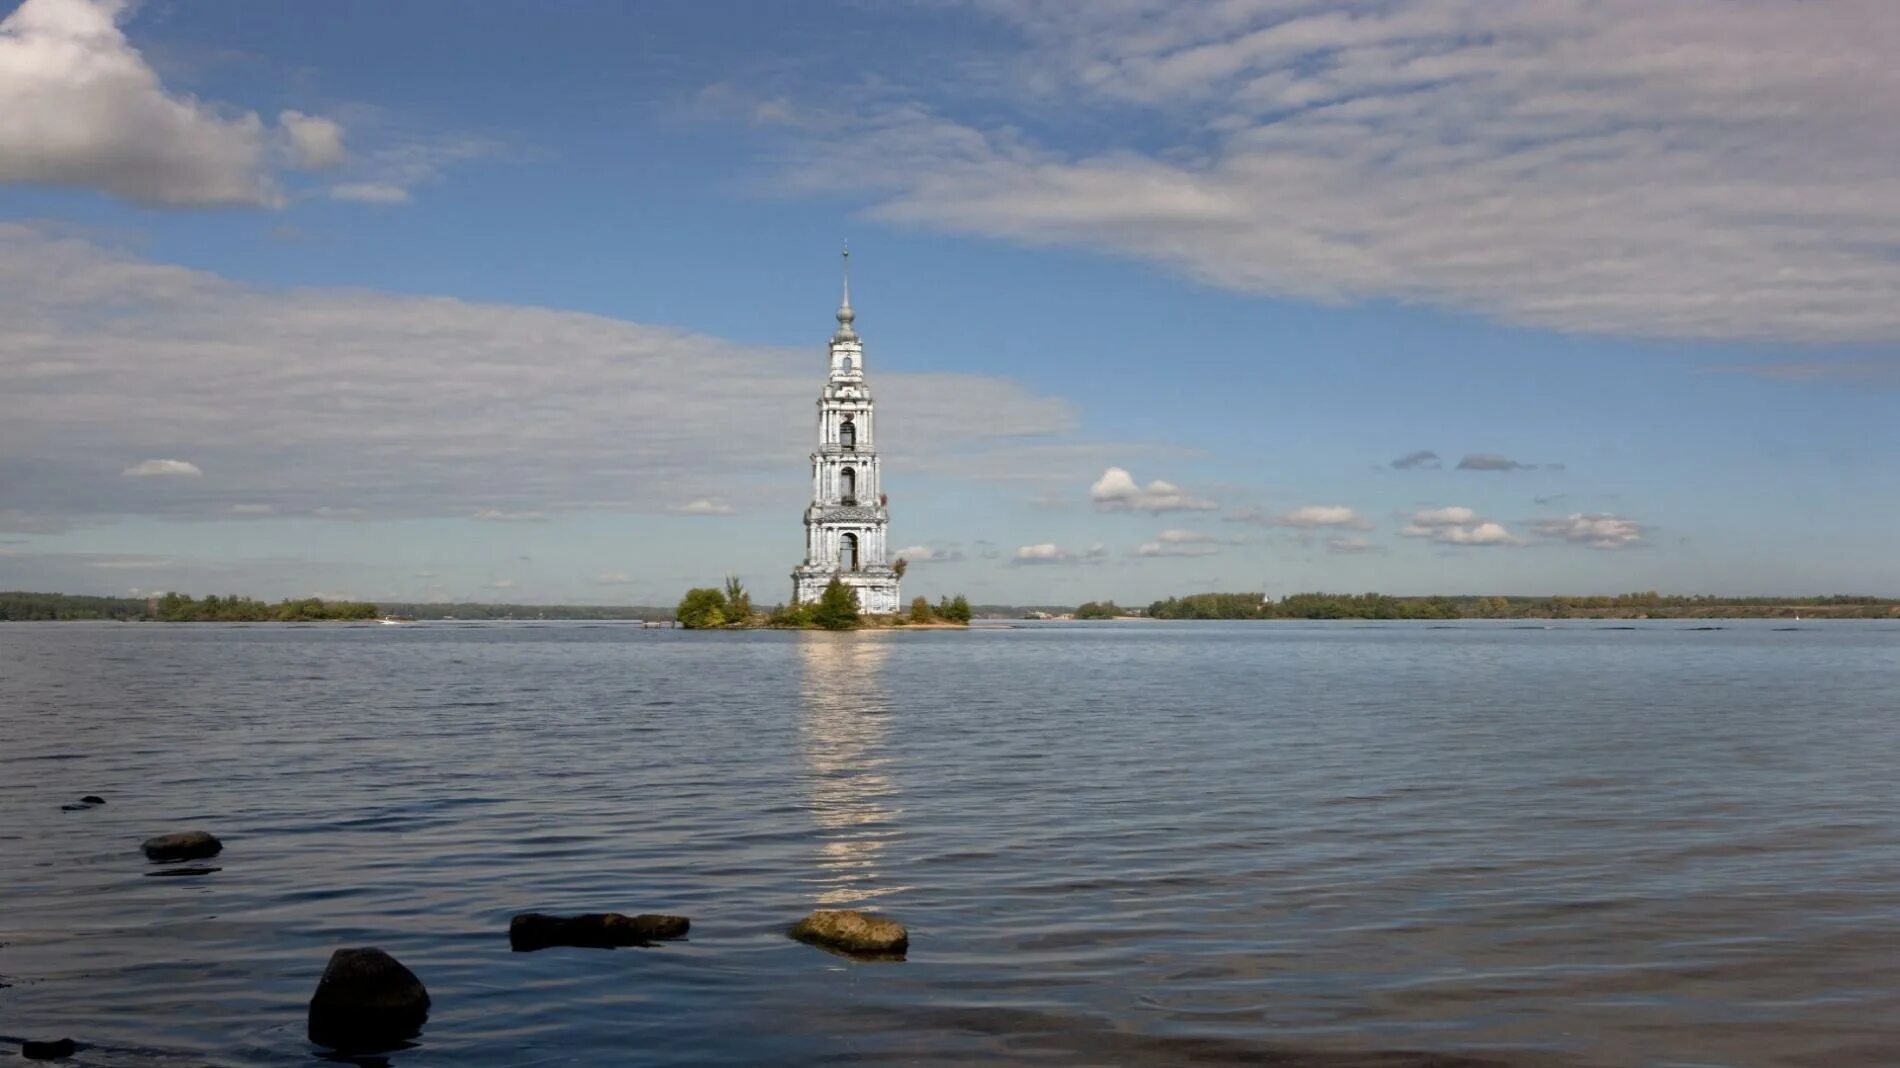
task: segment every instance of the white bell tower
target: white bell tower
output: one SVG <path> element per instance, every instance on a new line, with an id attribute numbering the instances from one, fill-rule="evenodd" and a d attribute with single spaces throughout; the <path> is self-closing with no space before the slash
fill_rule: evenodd
<path id="1" fill-rule="evenodd" d="M 853 326 L 855 314 L 849 301 L 849 250 L 844 251 L 844 296 L 836 315 L 838 326 L 829 344 L 829 375 L 818 403 L 818 449 L 812 453 L 812 500 L 805 512 L 806 551 L 803 563 L 792 571 L 794 603 L 816 602 L 834 576 L 855 590 L 861 611 L 872 614 L 896 614 L 901 603 L 898 578 L 887 559 L 888 510 L 881 482 L 872 399 L 864 377 L 862 344 Z"/>

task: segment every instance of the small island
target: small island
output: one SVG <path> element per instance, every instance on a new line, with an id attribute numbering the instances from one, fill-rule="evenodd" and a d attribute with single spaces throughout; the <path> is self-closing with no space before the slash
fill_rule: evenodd
<path id="1" fill-rule="evenodd" d="M 906 613 L 878 614 L 861 612 L 856 592 L 840 578 L 833 576 L 816 601 L 782 604 L 766 611 L 756 608 L 740 580 L 729 575 L 723 587 L 692 588 L 682 598 L 675 611 L 675 624 L 684 629 L 818 629 L 839 631 L 875 627 L 966 628 L 972 617 L 972 609 L 965 596 L 941 597 L 934 607 L 921 595 L 912 600 Z"/>

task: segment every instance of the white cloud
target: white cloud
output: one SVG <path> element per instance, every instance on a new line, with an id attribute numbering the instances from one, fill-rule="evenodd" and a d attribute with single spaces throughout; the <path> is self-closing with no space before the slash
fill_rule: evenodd
<path id="1" fill-rule="evenodd" d="M 1392 460 L 1390 464 L 1392 468 L 1401 470 L 1420 469 L 1437 469 L 1442 465 L 1437 453 L 1432 450 L 1417 450 Z"/>
<path id="2" fill-rule="evenodd" d="M 411 199 L 411 193 L 402 186 L 385 182 L 351 182 L 338 184 L 330 189 L 329 195 L 335 200 L 358 203 L 390 205 L 408 203 Z"/>
<path id="3" fill-rule="evenodd" d="M 935 547 L 927 545 L 913 545 L 896 550 L 891 555 L 893 559 L 902 558 L 912 564 L 921 563 L 944 563 L 965 560 L 965 554 L 959 549 L 948 547 Z"/>
<path id="4" fill-rule="evenodd" d="M 1053 543 L 1040 543 L 1019 547 L 1010 561 L 1016 565 L 1062 565 L 1099 562 L 1107 556 L 1107 548 L 1098 542 L 1086 550 L 1073 551 Z"/>
<path id="5" fill-rule="evenodd" d="M 227 115 L 188 96 L 168 92 L 116 24 L 127 8 L 121 0 L 26 0 L 0 23 L 0 181 L 93 188 L 151 206 L 274 205 L 282 198 L 265 166 L 265 130 L 255 113 Z"/>
<path id="6" fill-rule="evenodd" d="M 1219 507 L 1215 503 L 1194 497 L 1172 483 L 1157 479 L 1144 486 L 1139 485 L 1128 470 L 1118 467 L 1109 467 L 1091 487 L 1090 498 L 1098 509 L 1105 511 L 1142 511 L 1156 514 L 1173 511 L 1211 510 Z"/>
<path id="7" fill-rule="evenodd" d="M 513 511 L 489 508 L 476 511 L 471 518 L 479 521 L 494 522 L 542 522 L 548 518 L 544 513 L 537 511 Z"/>
<path id="8" fill-rule="evenodd" d="M 633 584 L 634 580 L 624 572 L 603 572 L 596 577 L 596 583 L 600 585 L 608 585 L 612 586 Z"/>
<path id="9" fill-rule="evenodd" d="M 1276 525 L 1306 529 L 1329 527 L 1345 527 L 1357 529 L 1368 529 L 1371 525 L 1352 508 L 1339 505 L 1307 505 L 1276 516 L 1273 521 Z"/>
<path id="10" fill-rule="evenodd" d="M 121 472 L 122 477 L 133 478 L 158 478 L 181 477 L 199 478 L 203 476 L 202 470 L 196 465 L 187 461 L 172 459 L 147 459 L 125 469 Z"/>
<path id="11" fill-rule="evenodd" d="M 129 514 L 205 519 L 239 504 L 268 505 L 281 517 L 469 517 L 475 513 L 659 512 L 674 502 L 694 513 L 801 507 L 811 444 L 806 416 L 823 380 L 809 345 L 772 349 L 573 311 L 351 290 L 254 288 L 194 270 L 142 260 L 83 240 L 0 221 L 0 479 L 6 487 L 0 530 L 47 530 Z M 951 479 L 1009 477 L 998 451 L 1043 457 L 1073 481 L 1100 469 L 1102 444 L 1068 440 L 1079 422 L 1071 404 L 992 375 L 882 372 L 873 365 L 883 449 L 895 490 L 922 471 Z M 118 472 L 165 442 L 190 442 L 190 462 L 213 475 L 163 493 Z M 829 334 L 829 308 L 813 308 L 812 337 Z"/>
<path id="12" fill-rule="evenodd" d="M 1614 550 L 1638 547 L 1645 544 L 1645 528 L 1638 522 L 1611 514 L 1595 514 L 1575 513 L 1566 517 L 1538 520 L 1531 524 L 1531 529 L 1538 537 L 1562 541 L 1600 550 Z"/>
<path id="13" fill-rule="evenodd" d="M 1137 546 L 1132 555 L 1139 557 L 1198 556 L 1217 554 L 1222 549 L 1219 540 L 1210 535 L 1196 531 L 1181 529 L 1169 529 L 1163 531 L 1154 539 Z"/>
<path id="14" fill-rule="evenodd" d="M 735 509 L 725 502 L 704 498 L 693 500 L 684 504 L 673 507 L 670 510 L 678 514 L 702 516 L 720 516 L 734 514 Z"/>
<path id="15" fill-rule="evenodd" d="M 1548 0 L 1504 5 L 1447 0 L 1060 3 L 978 0 L 978 6 L 1021 31 L 1021 53 L 968 67 L 985 72 L 982 119 L 961 112 L 970 87 L 917 85 L 907 101 L 855 115 L 842 133 L 814 134 L 810 152 L 828 168 L 799 167 L 798 179 L 851 182 L 875 192 L 878 218 L 1031 243 L 1086 247 L 1160 263 L 1230 289 L 1333 302 L 1396 299 L 1568 331 L 1677 337 L 1886 342 L 1900 337 L 1900 203 L 1890 184 L 1900 169 L 1900 139 L 1886 135 L 1900 106 L 1900 65 L 1890 61 L 1900 10 L 1891 0 L 1838 0 L 1825 4 L 1724 0 Z"/>
<path id="16" fill-rule="evenodd" d="M 1382 552 L 1381 548 L 1362 536 L 1333 535 L 1326 538 L 1324 544 L 1327 552 L 1337 554 L 1364 554 Z"/>
<path id="17" fill-rule="evenodd" d="M 1440 544 L 1463 546 L 1517 546 L 1526 544 L 1525 540 L 1498 522 L 1480 519 L 1473 510 L 1466 507 L 1454 506 L 1415 512 L 1399 532 L 1402 536 L 1427 539 Z"/>
<path id="18" fill-rule="evenodd" d="M 279 122 L 288 139 L 294 165 L 307 170 L 327 169 L 341 164 L 349 157 L 344 145 L 344 132 L 342 126 L 332 119 L 309 115 L 293 110 L 286 110 L 279 115 Z"/>

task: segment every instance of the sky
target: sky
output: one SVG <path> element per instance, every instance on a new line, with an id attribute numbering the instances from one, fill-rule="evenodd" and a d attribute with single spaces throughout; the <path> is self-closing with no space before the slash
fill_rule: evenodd
<path id="1" fill-rule="evenodd" d="M 735 573 L 767 604 L 789 594 L 845 242 L 907 596 L 964 593 L 977 603 L 1145 602 L 1191 592 L 1900 594 L 1900 64 L 1900 7 L 1887 0 L 1209 0 L 646 1 L 0 0 L 0 588 L 112 594 L 163 592 L 656 605 Z"/>

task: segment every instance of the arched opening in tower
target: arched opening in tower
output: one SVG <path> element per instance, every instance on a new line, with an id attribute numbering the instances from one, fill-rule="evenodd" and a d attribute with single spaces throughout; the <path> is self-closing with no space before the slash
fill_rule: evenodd
<path id="1" fill-rule="evenodd" d="M 842 423 L 840 429 L 840 439 L 843 449 L 854 450 L 856 445 L 856 434 L 854 421 L 847 417 Z"/>
<path id="2" fill-rule="evenodd" d="M 843 503 L 847 505 L 856 505 L 856 477 L 854 468 L 847 467 L 842 469 L 840 476 L 841 498 Z"/>
<path id="3" fill-rule="evenodd" d="M 846 533 L 842 535 L 841 548 L 841 562 L 844 570 L 856 572 L 859 568 L 859 542 L 856 534 Z"/>

